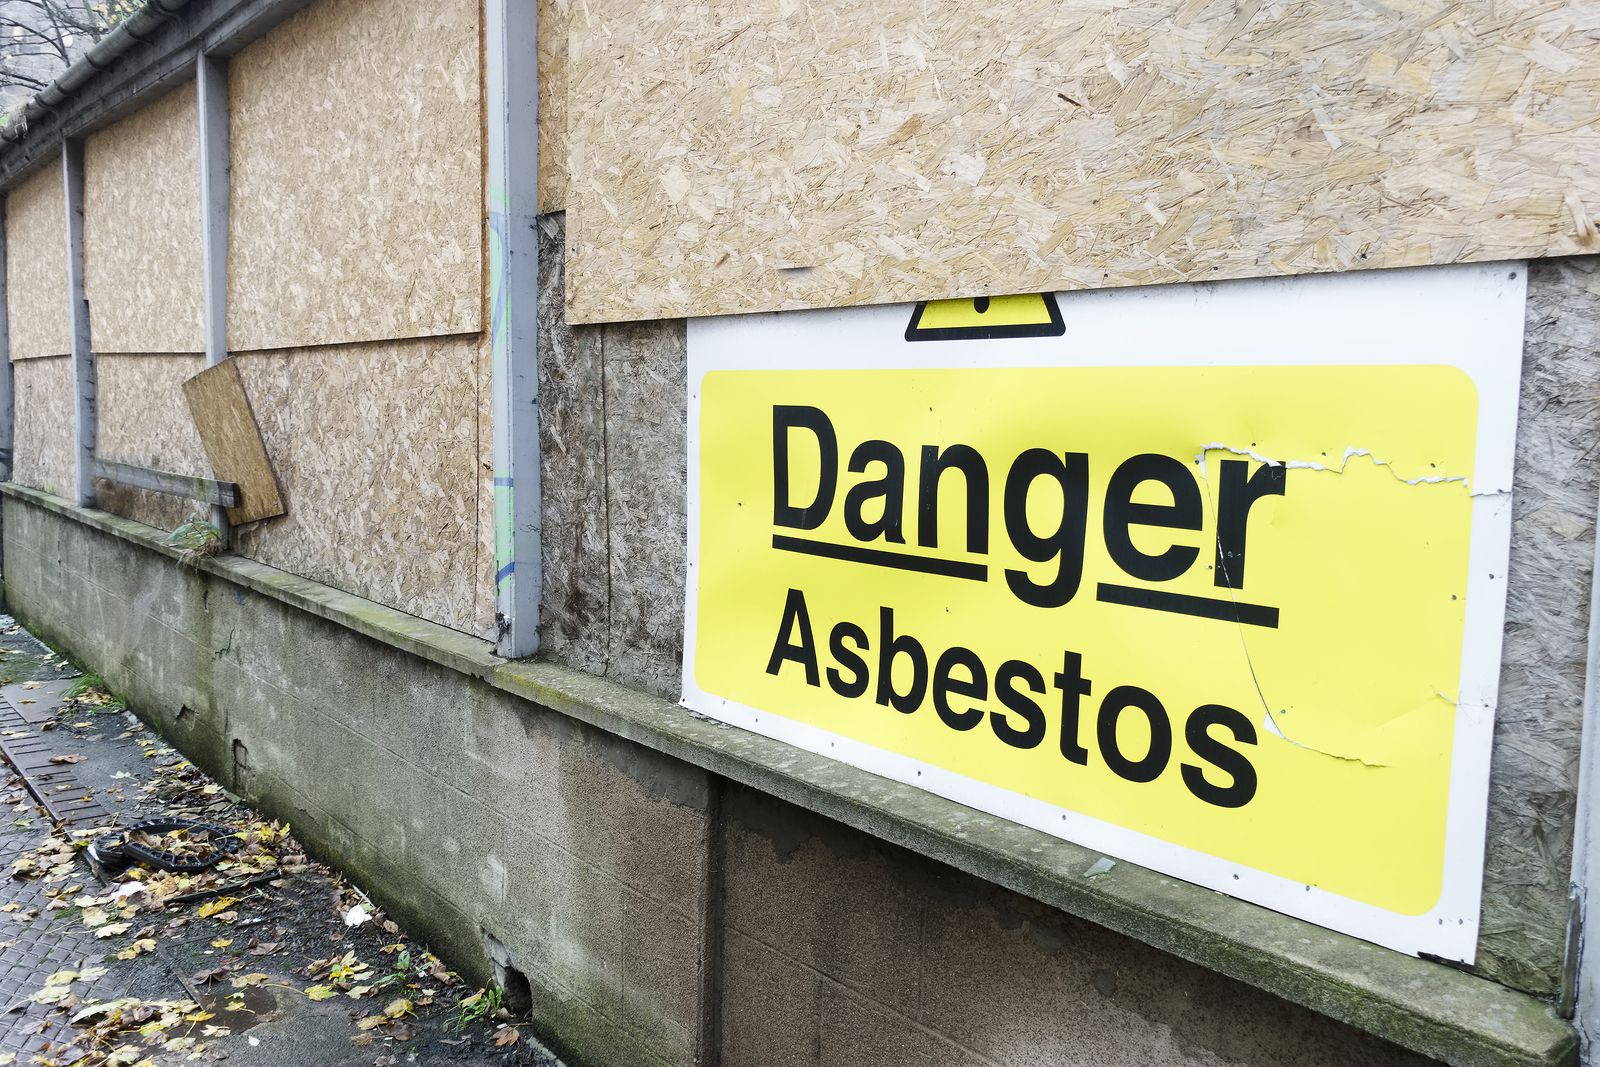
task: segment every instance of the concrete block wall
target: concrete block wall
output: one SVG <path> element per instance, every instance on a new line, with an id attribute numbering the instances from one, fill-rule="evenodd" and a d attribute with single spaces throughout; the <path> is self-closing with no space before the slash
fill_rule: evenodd
<path id="1" fill-rule="evenodd" d="M 536 1015 L 582 1063 L 677 1066 L 699 1062 L 709 845 L 707 774 L 492 689 L 482 683 L 232 584 L 178 566 L 170 558 L 9 499 L 4 523 L 7 603 L 29 625 L 95 671 L 207 771 L 292 826 L 319 855 L 341 867 L 477 982 L 491 978 L 486 935 L 505 947 L 515 967 L 529 979 Z"/>
<path id="2" fill-rule="evenodd" d="M 995 1067 L 1059 1067 L 1063 1065 L 1292 1064 L 1301 1067 L 1416 1067 L 1434 1062 L 1098 927 L 744 788 L 724 794 L 725 878 L 721 1022 L 723 1064 L 744 1067 Z"/>
<path id="3" fill-rule="evenodd" d="M 528 979 L 537 1026 L 577 1067 L 716 1064 L 725 1067 L 1180 1065 L 1413 1067 L 1429 1061 L 1277 998 L 529 702 L 213 574 L 186 569 L 157 551 L 15 497 L 4 498 L 3 539 L 6 602 L 22 621 L 94 670 L 209 772 L 293 827 L 317 854 L 337 864 L 474 981 L 488 980 L 497 951 Z"/>

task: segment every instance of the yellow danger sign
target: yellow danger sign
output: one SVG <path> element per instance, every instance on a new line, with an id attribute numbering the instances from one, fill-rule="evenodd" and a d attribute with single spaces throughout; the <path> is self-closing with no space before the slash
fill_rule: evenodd
<path id="1" fill-rule="evenodd" d="M 1222 887 L 1248 873 L 1258 895 L 1291 889 L 1393 917 L 1437 919 L 1450 874 L 1450 815 L 1470 600 L 1482 399 L 1471 371 L 1443 362 L 1050 364 L 1032 352 L 1022 365 L 827 367 L 704 366 L 695 378 L 695 565 L 686 702 L 778 735 L 1029 823 Z M 929 328 L 965 328 L 928 308 L 920 316 Z"/>

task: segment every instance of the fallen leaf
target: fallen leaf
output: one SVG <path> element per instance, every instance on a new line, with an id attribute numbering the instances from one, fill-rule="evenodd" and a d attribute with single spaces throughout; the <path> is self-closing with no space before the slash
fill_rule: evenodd
<path id="1" fill-rule="evenodd" d="M 218 949 L 227 949 L 233 943 L 231 938 L 217 938 L 210 942 L 211 947 Z"/>
<path id="2" fill-rule="evenodd" d="M 392 1019 L 398 1018 L 413 1011 L 413 1003 L 407 998 L 396 998 L 387 1005 L 384 1010 L 385 1016 Z"/>
<path id="3" fill-rule="evenodd" d="M 384 1024 L 389 1021 L 387 1017 L 382 1015 L 375 1015 L 359 1019 L 356 1025 L 360 1031 L 368 1031 Z"/>
<path id="4" fill-rule="evenodd" d="M 121 960 L 131 960 L 144 953 L 152 952 L 156 947 L 156 942 L 149 938 L 140 938 L 127 948 L 117 952 L 115 957 Z"/>
<path id="5" fill-rule="evenodd" d="M 95 937 L 101 939 L 111 937 L 128 931 L 131 927 L 131 922 L 120 922 L 106 925 L 101 927 L 95 931 Z"/>
<path id="6" fill-rule="evenodd" d="M 192 977 L 197 984 L 207 984 L 225 977 L 229 972 L 230 968 L 223 966 L 219 966 L 196 972 Z"/>
<path id="7" fill-rule="evenodd" d="M 83 756 L 76 754 L 63 754 L 50 757 L 48 762 L 55 764 L 75 764 L 83 761 Z"/>
<path id="8" fill-rule="evenodd" d="M 316 985 L 307 989 L 305 993 L 308 998 L 313 1001 L 321 1001 L 331 999 L 337 995 L 335 991 L 330 987 L 326 985 Z"/>
<path id="9" fill-rule="evenodd" d="M 201 905 L 198 911 L 199 917 L 206 918 L 214 916 L 225 911 L 230 907 L 239 902 L 239 898 L 222 896 L 215 898 Z"/>
<path id="10" fill-rule="evenodd" d="M 58 985 L 47 985 L 42 989 L 30 995 L 28 999 L 36 1003 L 45 1004 L 58 1003 L 71 994 L 70 986 L 63 984 Z"/>
<path id="11" fill-rule="evenodd" d="M 497 1047 L 506 1047 L 516 1044 L 520 1037 L 519 1031 L 513 1027 L 502 1026 L 494 1033 L 493 1042 Z"/>

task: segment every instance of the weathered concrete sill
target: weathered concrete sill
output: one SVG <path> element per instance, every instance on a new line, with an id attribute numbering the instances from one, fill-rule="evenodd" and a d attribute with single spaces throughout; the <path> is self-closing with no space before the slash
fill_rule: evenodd
<path id="1" fill-rule="evenodd" d="M 1100 854 L 764 737 L 721 725 L 665 701 L 592 675 L 540 661 L 506 661 L 492 654 L 489 643 L 239 556 L 200 560 L 199 569 L 541 705 L 952 866 L 1447 1063 L 1468 1067 L 1574 1064 L 1578 1053 L 1573 1029 L 1538 999 L 1457 970 L 1395 953 L 1126 863 L 1092 879 L 1086 872 Z M 151 527 L 99 511 L 78 508 L 49 494 L 5 482 L 0 492 L 175 559 L 179 554 Z"/>

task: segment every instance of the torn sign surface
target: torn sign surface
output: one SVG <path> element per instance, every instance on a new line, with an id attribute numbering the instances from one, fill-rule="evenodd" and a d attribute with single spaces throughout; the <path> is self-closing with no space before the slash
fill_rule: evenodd
<path id="1" fill-rule="evenodd" d="M 690 324 L 690 568 L 684 689 L 686 706 L 1115 855 L 1408 952 L 1471 960 L 1476 939 L 1489 750 L 1499 660 L 1524 274 L 1517 264 L 1060 295 L 1062 334 L 907 343 L 906 307 L 695 321 Z"/>

